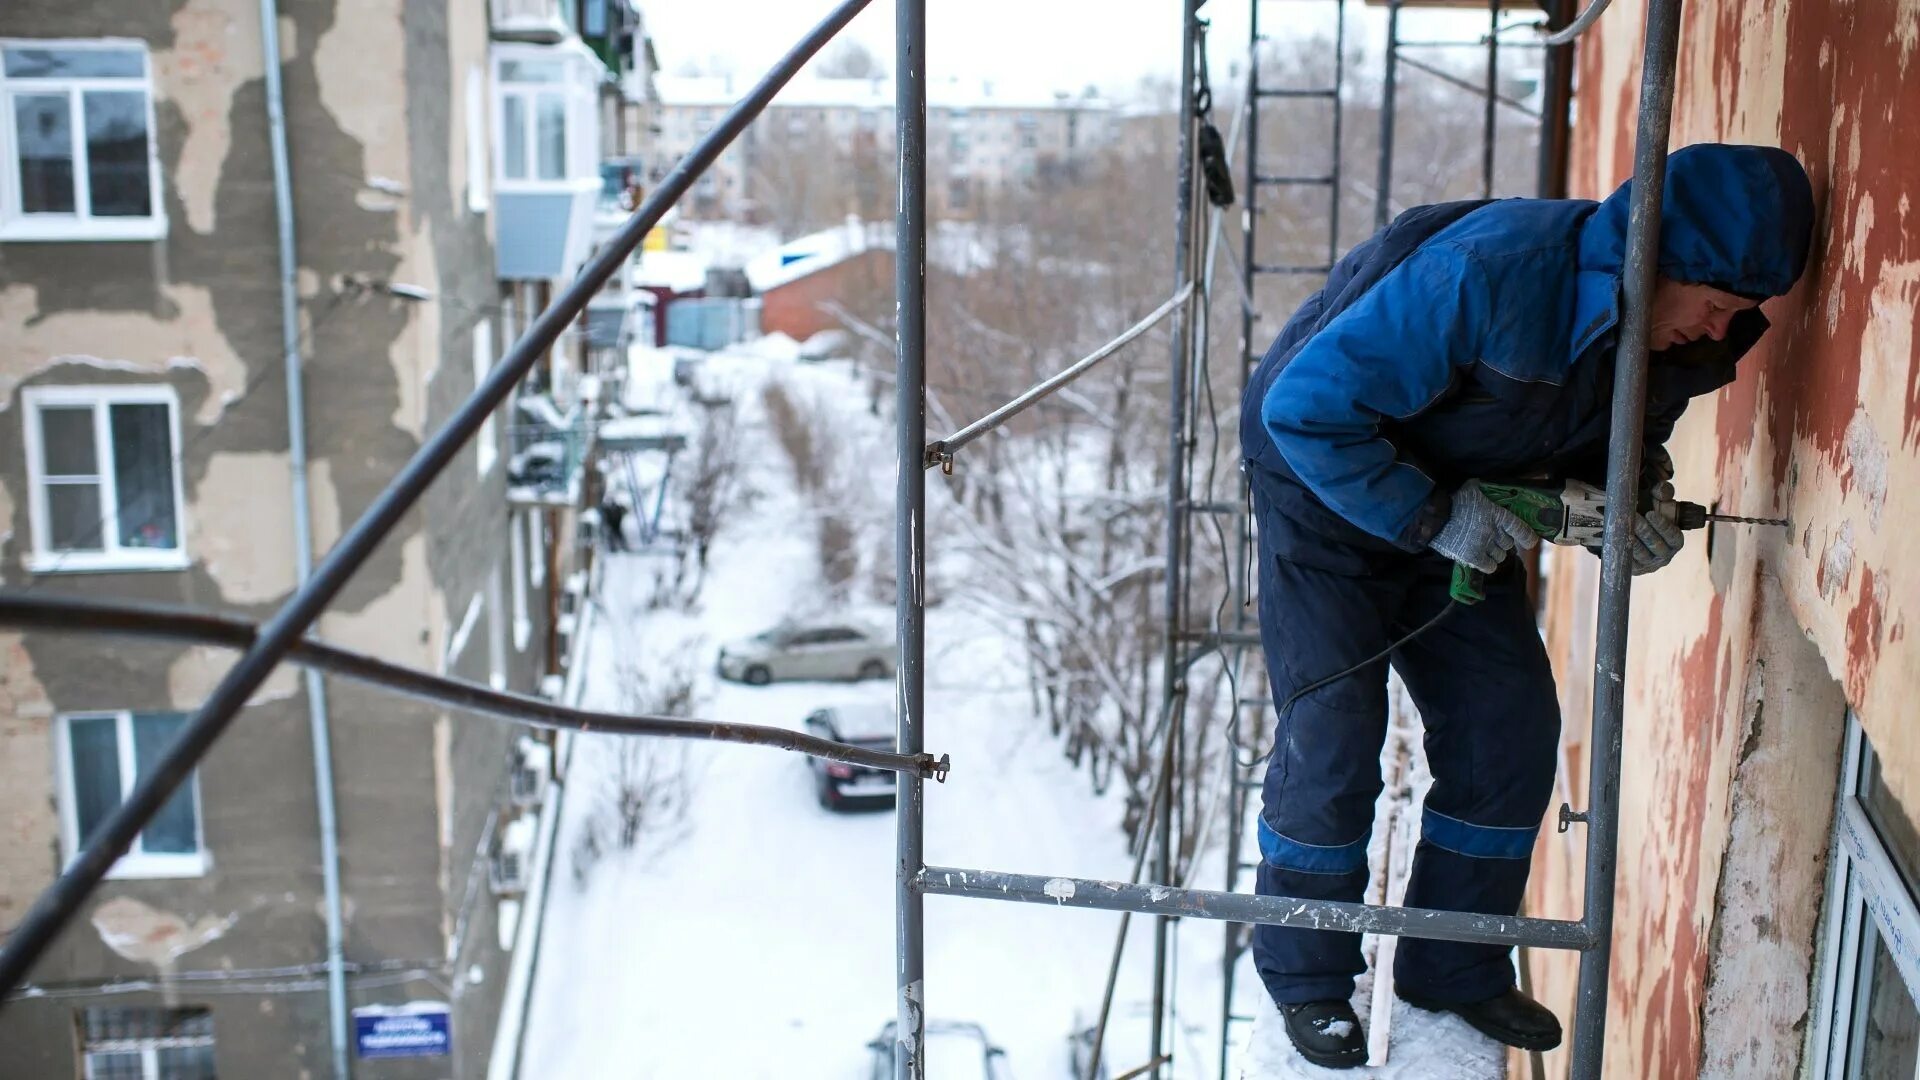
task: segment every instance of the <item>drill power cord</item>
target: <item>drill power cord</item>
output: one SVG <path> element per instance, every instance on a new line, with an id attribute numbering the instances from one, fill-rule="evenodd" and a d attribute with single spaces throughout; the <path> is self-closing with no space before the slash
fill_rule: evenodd
<path id="1" fill-rule="evenodd" d="M 1375 654 L 1348 667 L 1302 686 L 1287 697 L 1276 709 L 1276 721 L 1285 718 L 1289 709 L 1299 700 L 1307 695 L 1359 672 L 1382 660 L 1438 624 L 1455 609 L 1462 606 L 1458 600 L 1450 599 L 1447 605 L 1428 621 L 1394 641 Z M 1271 748 L 1249 763 L 1254 765 L 1271 754 Z"/>

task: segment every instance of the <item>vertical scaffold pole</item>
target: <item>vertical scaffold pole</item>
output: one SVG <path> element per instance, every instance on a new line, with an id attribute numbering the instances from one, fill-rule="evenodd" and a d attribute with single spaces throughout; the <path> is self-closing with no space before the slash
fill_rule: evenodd
<path id="1" fill-rule="evenodd" d="M 1162 693 L 1172 698 L 1184 676 L 1180 636 L 1185 617 L 1183 567 L 1186 529 L 1187 425 L 1187 354 L 1192 331 L 1192 299 L 1172 314 L 1169 395 L 1169 461 L 1166 509 L 1165 637 Z M 1195 71 L 1199 0 L 1183 0 L 1181 83 L 1175 213 L 1175 291 L 1185 288 L 1191 277 L 1194 165 Z M 1151 1059 L 1157 1062 L 1162 1054 L 1168 985 L 1168 939 L 1171 917 L 1157 916 L 1154 934 L 1154 1005 L 1151 1036 Z M 1173 869 L 1171 794 L 1179 785 L 1176 779 L 1159 787 L 1154 882 L 1170 885 Z M 1177 704 L 1166 718 L 1163 738 L 1181 738 L 1183 704 Z M 1164 1076 L 1158 1063 L 1151 1070 L 1153 1080 Z"/>
<path id="2" fill-rule="evenodd" d="M 895 247 L 897 464 L 896 491 L 897 748 L 901 753 L 920 754 L 924 741 L 924 586 L 926 401 L 925 396 L 926 97 L 925 78 L 926 0 L 896 0 L 896 108 L 898 168 Z M 913 884 L 924 863 L 924 782 L 918 775 L 900 774 L 896 812 L 897 852 L 896 876 L 898 1009 L 895 1054 L 896 1080 L 924 1079 L 924 897 Z"/>
<path id="3" fill-rule="evenodd" d="M 1618 834 L 1619 785 L 1629 607 L 1631 522 L 1641 459 L 1650 330 L 1649 311 L 1657 264 L 1664 178 L 1670 130 L 1681 0 L 1649 0 L 1623 288 L 1624 312 L 1616 354 L 1607 479 L 1608 509 L 1605 522 L 1594 679 L 1584 920 L 1594 942 L 1582 955 L 1577 986 L 1571 1074 L 1574 1080 L 1597 1080 L 1601 1076 L 1608 1002 Z"/>

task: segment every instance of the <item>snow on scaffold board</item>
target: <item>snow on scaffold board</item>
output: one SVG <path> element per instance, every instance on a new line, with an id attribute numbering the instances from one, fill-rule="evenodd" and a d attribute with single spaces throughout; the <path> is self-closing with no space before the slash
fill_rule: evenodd
<path id="1" fill-rule="evenodd" d="M 1339 1070 L 1325 1069 L 1305 1062 L 1291 1046 L 1277 1010 L 1262 1009 L 1253 1024 L 1241 1080 L 1505 1080 L 1505 1048 L 1471 1029 L 1465 1022 L 1451 1015 L 1426 1012 L 1396 1000 L 1392 1022 L 1392 1041 L 1386 1066 Z"/>

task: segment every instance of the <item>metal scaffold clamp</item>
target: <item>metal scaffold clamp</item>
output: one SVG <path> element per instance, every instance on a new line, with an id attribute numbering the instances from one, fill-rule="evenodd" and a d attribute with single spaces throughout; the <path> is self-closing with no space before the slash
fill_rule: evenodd
<path id="1" fill-rule="evenodd" d="M 950 476 L 953 472 L 954 453 L 946 441 L 936 441 L 928 445 L 925 455 L 924 468 L 931 468 L 938 466 L 944 475 Z"/>
<path id="2" fill-rule="evenodd" d="M 1572 824 L 1577 823 L 1586 824 L 1589 820 L 1588 812 L 1575 812 L 1568 803 L 1563 803 L 1558 812 L 1558 823 L 1557 832 L 1563 834 L 1567 832 Z"/>
<path id="3" fill-rule="evenodd" d="M 942 754 L 936 759 L 930 754 L 922 753 L 919 757 L 919 774 L 924 778 L 930 778 L 939 783 L 945 783 L 951 766 L 950 755 Z"/>

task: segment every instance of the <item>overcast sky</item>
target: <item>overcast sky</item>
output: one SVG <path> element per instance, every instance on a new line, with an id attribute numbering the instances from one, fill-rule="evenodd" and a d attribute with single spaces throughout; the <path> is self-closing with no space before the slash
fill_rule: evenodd
<path id="1" fill-rule="evenodd" d="M 929 66 L 931 77 L 962 76 L 1076 91 L 1090 82 L 1106 90 L 1126 90 L 1146 75 L 1174 76 L 1178 67 L 1181 0 L 928 0 Z M 710 69 L 716 60 L 741 77 L 755 77 L 833 7 L 833 0 L 643 0 L 642 9 L 665 72 L 678 73 L 689 61 Z M 1211 0 L 1201 11 L 1213 23 L 1210 39 L 1215 79 L 1225 78 L 1229 62 L 1245 57 L 1249 0 Z M 1332 3 L 1263 4 L 1262 18 L 1285 24 L 1264 28 L 1283 35 L 1332 34 Z M 842 34 L 859 40 L 892 67 L 893 1 L 875 0 Z M 1348 35 L 1377 56 L 1384 34 L 1384 16 L 1355 1 L 1348 4 Z M 1451 26 L 1420 26 L 1427 13 L 1409 12 L 1403 16 L 1403 37 L 1450 28 L 1456 37 L 1484 28 L 1484 16 L 1439 15 Z"/>

